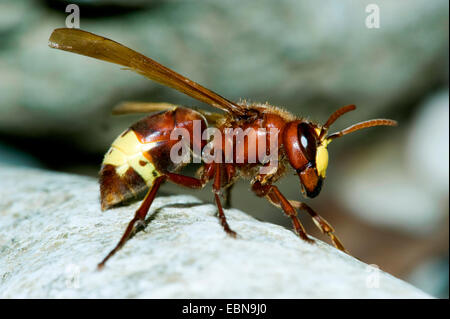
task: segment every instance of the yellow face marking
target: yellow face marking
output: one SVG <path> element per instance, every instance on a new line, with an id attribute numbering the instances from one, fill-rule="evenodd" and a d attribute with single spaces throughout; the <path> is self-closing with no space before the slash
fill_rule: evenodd
<path id="1" fill-rule="evenodd" d="M 328 161 L 329 157 L 327 147 L 331 140 L 325 139 L 327 138 L 322 138 L 316 152 L 316 167 L 318 174 L 321 178 L 325 178 L 326 176 L 326 172 L 328 165 Z M 322 128 L 315 128 L 315 131 L 318 137 L 320 136 Z"/>
<path id="2" fill-rule="evenodd" d="M 315 128 L 315 129 L 317 136 L 320 136 L 321 132 L 321 129 L 319 128 Z"/>
<path id="3" fill-rule="evenodd" d="M 326 171 L 328 164 L 328 153 L 326 145 L 321 145 L 317 147 L 316 160 L 316 166 L 318 174 L 320 177 L 325 178 L 326 176 Z"/>

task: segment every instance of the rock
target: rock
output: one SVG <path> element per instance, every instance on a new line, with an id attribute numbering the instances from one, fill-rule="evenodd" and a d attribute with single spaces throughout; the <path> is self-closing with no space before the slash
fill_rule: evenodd
<path id="1" fill-rule="evenodd" d="M 116 243 L 139 203 L 101 213 L 100 209 L 98 183 L 91 178 L 31 169 L 2 166 L 0 172 L 0 298 L 429 298 L 430 296 L 404 282 L 359 261 L 318 240 L 313 244 L 305 243 L 291 231 L 276 225 L 260 222 L 235 209 L 226 210 L 230 225 L 240 236 L 237 240 L 227 237 L 215 216 L 216 210 L 213 205 L 201 202 L 192 196 L 157 197 L 149 214 L 151 221 L 145 230 L 138 233 L 109 261 L 104 270 L 96 271 L 96 265 Z"/>

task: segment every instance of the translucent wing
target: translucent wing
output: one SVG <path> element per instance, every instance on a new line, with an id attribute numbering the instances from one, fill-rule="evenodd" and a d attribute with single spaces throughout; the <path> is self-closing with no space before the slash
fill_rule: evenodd
<path id="1" fill-rule="evenodd" d="M 163 102 L 159 103 L 149 102 L 123 102 L 113 108 L 112 113 L 114 115 L 118 115 L 138 113 L 149 113 L 159 111 L 164 111 L 176 108 L 178 106 L 173 104 Z M 197 111 L 203 115 L 207 120 L 209 124 L 213 126 L 217 124 L 219 120 L 223 118 L 223 114 L 209 112 L 201 109 L 193 108 Z"/>
<path id="2" fill-rule="evenodd" d="M 123 45 L 111 40 L 79 29 L 62 28 L 60 29 L 55 29 L 50 37 L 49 42 L 50 47 L 71 52 L 122 65 L 153 80 L 160 83 L 173 88 L 198 100 L 231 113 L 238 115 L 245 115 L 245 108 L 234 103 L 226 99 L 206 88 L 175 72 L 153 60 Z"/>
<path id="3" fill-rule="evenodd" d="M 159 103 L 149 102 L 124 102 L 115 106 L 112 110 L 112 115 L 118 115 L 138 113 L 148 113 L 160 111 L 164 111 L 176 108 L 178 106 L 173 104 L 163 102 Z"/>

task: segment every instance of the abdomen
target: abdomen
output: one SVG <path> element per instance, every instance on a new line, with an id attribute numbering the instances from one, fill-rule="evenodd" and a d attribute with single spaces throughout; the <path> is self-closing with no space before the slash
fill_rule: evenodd
<path id="1" fill-rule="evenodd" d="M 179 166 L 170 160 L 170 149 L 178 140 L 170 140 L 170 134 L 176 127 L 184 127 L 193 137 L 193 120 L 199 121 L 202 132 L 207 126 L 206 121 L 202 115 L 194 110 L 183 108 L 176 109 L 155 114 L 144 118 L 134 124 L 113 141 L 111 148 L 105 155 L 100 173 L 100 190 L 102 210 L 138 198 L 151 187 L 158 176 L 164 175 L 165 172 L 178 170 Z M 189 144 L 192 148 L 192 139 Z"/>

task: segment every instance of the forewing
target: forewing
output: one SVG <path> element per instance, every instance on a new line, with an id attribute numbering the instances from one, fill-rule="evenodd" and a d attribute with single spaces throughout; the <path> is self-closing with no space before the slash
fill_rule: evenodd
<path id="1" fill-rule="evenodd" d="M 158 111 L 164 111 L 176 108 L 177 106 L 173 104 L 162 102 L 161 103 L 155 102 L 122 102 L 114 107 L 112 110 L 112 115 L 118 115 L 138 113 L 150 113 Z"/>
<path id="2" fill-rule="evenodd" d="M 173 88 L 198 100 L 231 113 L 238 115 L 245 115 L 245 108 L 234 103 L 226 99 L 206 88 L 147 57 L 123 45 L 111 40 L 79 29 L 62 28 L 54 30 L 49 40 L 50 47 L 71 52 L 122 65 L 153 80 L 160 83 Z"/>

